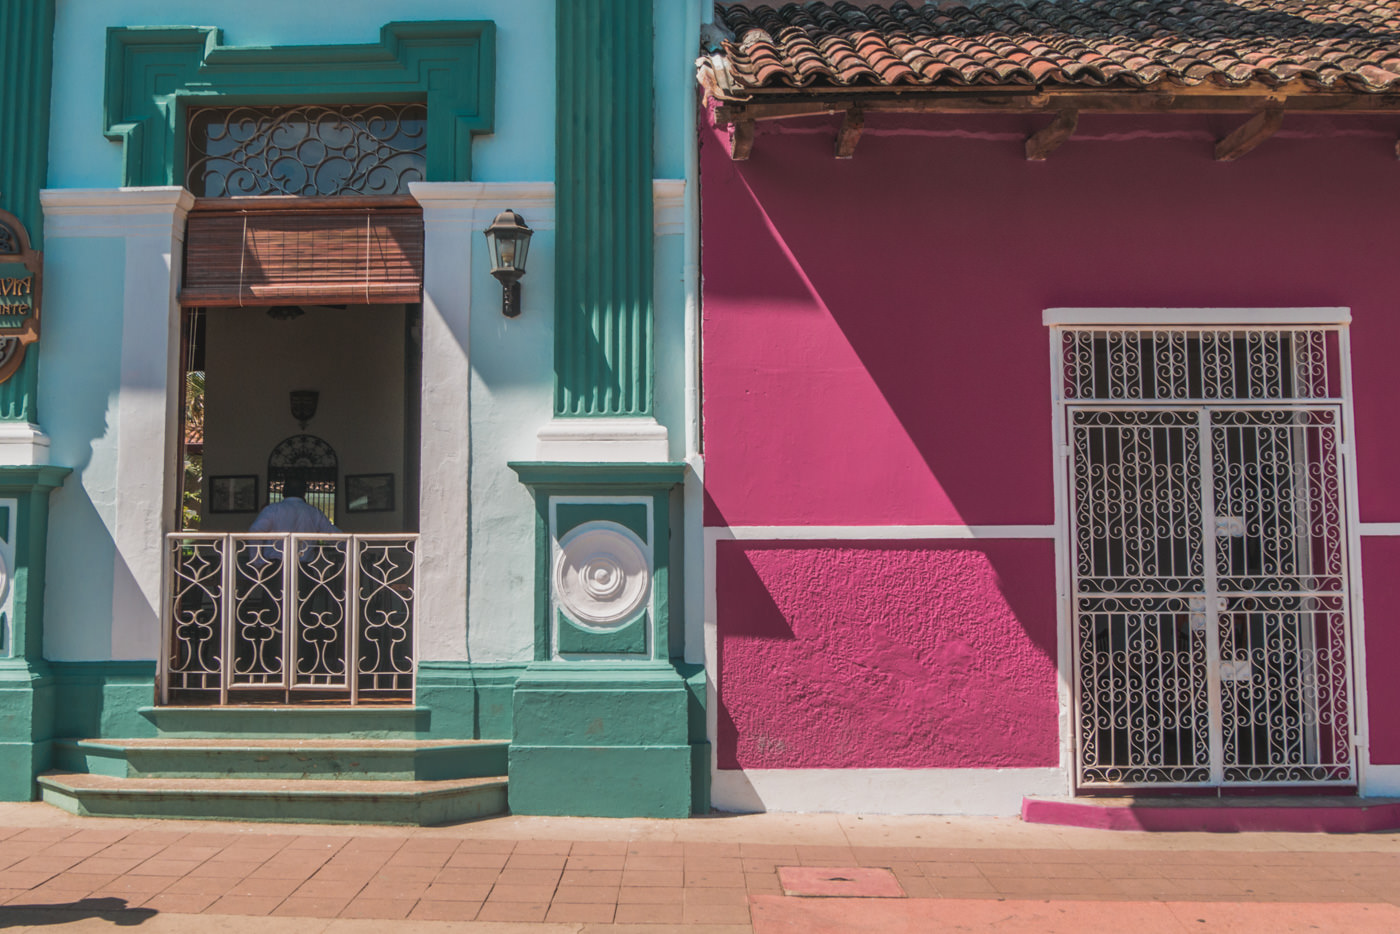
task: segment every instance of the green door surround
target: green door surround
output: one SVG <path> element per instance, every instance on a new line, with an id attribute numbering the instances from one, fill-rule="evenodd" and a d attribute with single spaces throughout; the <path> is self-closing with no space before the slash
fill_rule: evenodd
<path id="1" fill-rule="evenodd" d="M 157 186 L 182 183 L 185 109 L 190 104 L 324 104 L 422 101 L 428 105 L 427 177 L 428 181 L 462 181 L 471 179 L 471 140 L 494 129 L 495 27 L 491 21 L 391 22 L 382 28 L 379 43 L 306 46 L 245 47 L 223 46 L 221 30 L 213 27 L 113 27 L 108 30 L 104 119 L 105 135 L 123 143 L 123 186 Z"/>

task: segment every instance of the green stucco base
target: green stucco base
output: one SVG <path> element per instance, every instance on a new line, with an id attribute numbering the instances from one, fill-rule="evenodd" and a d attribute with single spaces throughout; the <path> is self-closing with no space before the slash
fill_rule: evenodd
<path id="1" fill-rule="evenodd" d="M 520 814 L 622 817 L 685 817 L 691 813 L 694 799 L 691 780 L 692 758 L 688 725 L 690 694 L 680 673 L 670 663 L 607 662 L 541 662 L 530 665 L 516 682 L 514 695 L 515 731 L 510 753 L 509 790 L 511 812 Z"/>
<path id="2" fill-rule="evenodd" d="M 29 801 L 37 798 L 34 776 L 48 767 L 50 755 L 50 732 L 54 714 L 54 683 L 45 665 L 18 659 L 2 659 L 0 663 L 0 801 Z"/>
<path id="3" fill-rule="evenodd" d="M 448 739 L 510 739 L 512 734 L 512 694 L 516 680 L 525 669 L 524 663 L 472 663 L 464 661 L 423 661 L 419 665 L 416 694 L 418 705 L 431 710 L 427 734 L 419 738 Z"/>

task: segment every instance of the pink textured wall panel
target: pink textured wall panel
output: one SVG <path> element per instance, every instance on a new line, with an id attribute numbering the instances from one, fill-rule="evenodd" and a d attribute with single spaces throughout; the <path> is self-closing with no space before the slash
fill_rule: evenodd
<path id="1" fill-rule="evenodd" d="M 1050 767 L 1058 762 L 1053 545 L 1047 541 L 1003 541 L 990 543 L 890 542 L 861 544 L 720 542 L 717 554 L 719 669 L 719 768 Z"/>
<path id="2" fill-rule="evenodd" d="M 1395 677 L 1395 662 L 1400 656 L 1400 573 L 1400 538 L 1384 537 L 1364 537 L 1362 541 L 1362 569 L 1365 603 L 1365 629 L 1371 762 L 1386 764 L 1400 764 L 1400 699 L 1400 678 Z"/>
<path id="3" fill-rule="evenodd" d="M 1400 454 L 1400 431 L 1393 430 L 1393 356 L 1400 343 L 1400 270 L 1394 226 L 1400 207 L 1394 152 L 1395 122 L 1336 122 L 1291 115 L 1282 133 L 1234 164 L 1213 161 L 1211 144 L 1238 125 L 1238 118 L 1083 118 L 1078 134 L 1042 164 L 1025 161 L 1021 142 L 1045 121 L 1002 117 L 902 119 L 871 114 L 853 160 L 834 160 L 832 121 L 761 126 L 750 161 L 732 162 L 713 133 L 702 139 L 706 486 L 709 525 L 1033 523 L 1053 522 L 1049 343 L 1040 315 L 1046 307 L 1261 307 L 1350 306 L 1354 312 L 1353 341 L 1362 519 L 1400 522 L 1400 484 L 1391 482 Z"/>

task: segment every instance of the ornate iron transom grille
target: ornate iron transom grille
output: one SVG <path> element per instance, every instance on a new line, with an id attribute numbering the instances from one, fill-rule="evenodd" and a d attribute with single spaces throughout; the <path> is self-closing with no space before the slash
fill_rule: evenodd
<path id="1" fill-rule="evenodd" d="M 1355 782 L 1339 366 L 1341 334 L 1335 330 L 1063 330 L 1059 333 L 1069 458 L 1079 785 L 1197 785 Z"/>
<path id="2" fill-rule="evenodd" d="M 407 194 L 409 183 L 426 177 L 426 107 L 421 104 L 376 104 L 349 106 L 308 105 L 292 107 L 191 107 L 188 123 L 186 187 L 202 198 L 277 194 L 309 196 Z"/>

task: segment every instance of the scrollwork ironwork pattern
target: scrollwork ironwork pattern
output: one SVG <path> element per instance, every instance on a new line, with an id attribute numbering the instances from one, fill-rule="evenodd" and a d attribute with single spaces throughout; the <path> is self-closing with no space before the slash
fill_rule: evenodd
<path id="1" fill-rule="evenodd" d="M 171 700 L 208 703 L 277 691 L 290 698 L 311 694 L 357 698 L 411 698 L 415 668 L 413 633 L 417 536 L 408 535 L 295 535 L 175 533 L 169 538 L 172 588 L 164 678 Z"/>
<path id="2" fill-rule="evenodd" d="M 373 104 L 356 106 L 236 107 L 201 107 L 190 110 L 186 183 L 192 192 L 204 198 L 277 194 L 309 196 L 407 194 L 408 183 L 425 178 L 427 113 L 423 104 Z"/>
<path id="3" fill-rule="evenodd" d="M 1354 782 L 1351 662 L 1339 377 L 1329 362 L 1338 359 L 1338 335 L 1332 330 L 1080 330 L 1065 330 L 1062 343 L 1071 461 L 1078 774 L 1081 785 L 1283 784 Z M 1219 706 L 1213 713 L 1208 698 L 1218 690 Z"/>
<path id="4" fill-rule="evenodd" d="M 1068 400 L 1131 401 L 1250 400 L 1320 400 L 1340 397 L 1340 388 L 1332 362 L 1337 358 L 1338 332 L 1324 329 L 1066 329 L 1061 334 L 1063 397 Z"/>

